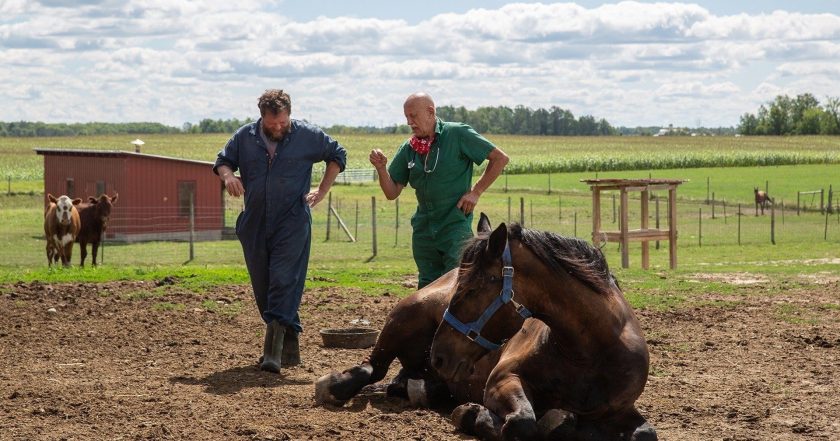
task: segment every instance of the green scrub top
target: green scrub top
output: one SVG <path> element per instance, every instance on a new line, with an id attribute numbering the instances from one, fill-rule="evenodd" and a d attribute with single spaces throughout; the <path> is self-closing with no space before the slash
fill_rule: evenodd
<path id="1" fill-rule="evenodd" d="M 393 182 L 414 188 L 418 204 L 417 209 L 412 218 L 412 226 L 415 232 L 419 231 L 436 236 L 443 230 L 449 231 L 452 224 L 465 223 L 468 231 L 471 230 L 472 214 L 466 216 L 457 206 L 459 199 L 471 189 L 472 178 L 474 165 L 481 164 L 495 147 L 492 143 L 466 124 L 451 122 L 444 122 L 438 119 L 435 127 L 436 138 L 428 154 L 421 155 L 412 150 L 407 140 L 398 149 L 388 169 Z"/>

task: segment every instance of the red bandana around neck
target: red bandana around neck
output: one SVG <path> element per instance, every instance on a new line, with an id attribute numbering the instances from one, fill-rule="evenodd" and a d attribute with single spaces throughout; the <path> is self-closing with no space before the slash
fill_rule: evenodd
<path id="1" fill-rule="evenodd" d="M 419 154 L 424 155 L 430 151 L 431 147 L 435 140 L 434 136 L 424 139 L 418 138 L 417 136 L 413 136 L 409 141 L 410 147 Z"/>

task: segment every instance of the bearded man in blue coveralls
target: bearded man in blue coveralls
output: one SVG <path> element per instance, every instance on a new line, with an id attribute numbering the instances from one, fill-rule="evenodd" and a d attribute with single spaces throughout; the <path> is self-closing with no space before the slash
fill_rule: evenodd
<path id="1" fill-rule="evenodd" d="M 235 230 L 241 244 L 259 312 L 266 325 L 263 353 L 260 363 L 261 370 L 279 373 L 282 366 L 300 364 L 299 337 L 302 328 L 298 312 L 303 292 L 311 244 L 311 208 L 321 201 L 329 191 L 336 177 L 346 166 L 346 150 L 317 127 L 290 118 L 291 102 L 289 95 L 281 90 L 266 90 L 258 101 L 261 118 L 238 129 L 217 156 L 213 170 L 224 182 L 227 192 L 234 197 L 245 196 L 244 210 L 237 219 Z M 326 162 L 326 170 L 317 189 L 310 191 L 312 165 L 319 162 Z M 233 175 L 239 169 L 240 177 Z"/>
<path id="2" fill-rule="evenodd" d="M 457 266 L 464 241 L 472 236 L 472 213 L 481 195 L 495 181 L 510 160 L 506 154 L 466 124 L 442 121 L 436 117 L 435 103 L 427 93 L 414 93 L 403 102 L 405 116 L 414 136 L 403 143 L 396 152 L 393 161 L 388 165 L 386 156 L 378 149 L 371 150 L 369 160 L 378 173 L 380 187 L 388 200 L 394 200 L 407 184 L 414 188 L 418 206 L 412 218 L 412 251 L 418 270 L 418 288 L 422 288 Z M 488 164 L 481 177 L 472 185 L 473 165 L 480 165 L 486 159 Z"/>

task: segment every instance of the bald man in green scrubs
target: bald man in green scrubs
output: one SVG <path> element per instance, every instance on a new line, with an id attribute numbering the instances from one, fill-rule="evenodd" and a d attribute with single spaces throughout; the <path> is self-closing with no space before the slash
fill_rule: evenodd
<path id="1" fill-rule="evenodd" d="M 404 104 L 405 116 L 414 136 L 399 146 L 391 164 L 379 148 L 372 151 L 369 160 L 377 170 L 380 185 L 387 199 L 392 200 L 398 197 L 406 184 L 414 188 L 419 206 L 411 221 L 413 230 L 412 243 L 413 255 L 418 268 L 418 287 L 422 288 L 458 265 L 462 243 L 472 236 L 472 213 L 481 195 L 499 176 L 510 159 L 506 154 L 466 124 L 442 121 L 436 117 L 435 105 L 431 97 L 423 92 L 409 95 Z M 489 163 L 480 178 L 472 185 L 473 166 L 481 164 L 485 159 Z"/>

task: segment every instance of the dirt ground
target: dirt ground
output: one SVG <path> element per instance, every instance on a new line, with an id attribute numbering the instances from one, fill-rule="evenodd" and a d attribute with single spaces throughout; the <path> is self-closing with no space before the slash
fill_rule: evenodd
<path id="1" fill-rule="evenodd" d="M 313 401 L 313 381 L 323 374 L 351 366 L 365 357 L 367 351 L 323 348 L 318 329 L 348 325 L 352 319 L 367 319 L 377 328 L 398 299 L 393 296 L 366 297 L 347 289 L 307 290 L 301 312 L 306 331 L 302 336 L 302 365 L 284 370 L 281 376 L 258 371 L 262 330 L 248 286 L 232 286 L 207 294 L 186 293 L 169 279 L 155 282 L 119 282 L 104 284 L 21 284 L 0 287 L 0 440 L 132 440 L 155 439 L 223 440 L 371 440 L 460 440 L 472 438 L 454 432 L 447 413 L 413 408 L 403 401 L 385 397 L 382 387 L 370 387 L 343 408 L 316 407 Z M 711 292 L 675 312 L 638 311 L 651 349 L 651 377 L 638 405 L 663 440 L 839 440 L 840 436 L 840 282 L 834 280 L 819 284 L 809 281 L 773 286 L 764 283 L 744 284 L 726 295 Z"/>

